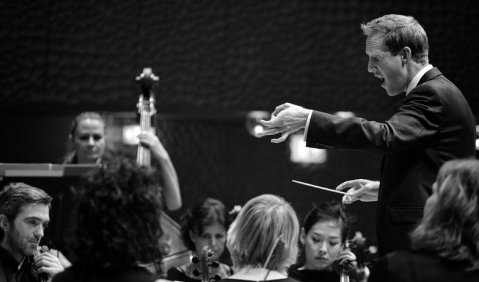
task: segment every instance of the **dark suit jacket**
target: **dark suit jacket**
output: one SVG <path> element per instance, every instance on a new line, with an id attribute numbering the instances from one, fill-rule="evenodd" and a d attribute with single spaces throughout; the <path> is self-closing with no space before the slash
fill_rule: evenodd
<path id="1" fill-rule="evenodd" d="M 466 271 L 469 265 L 461 263 L 446 261 L 434 255 L 425 253 L 400 251 L 401 252 L 393 252 L 382 258 L 373 266 L 368 282 L 381 282 L 385 281 L 394 282 L 428 282 L 432 281 L 437 282 L 466 282 L 479 281 L 479 270 L 471 271 Z"/>
<path id="2" fill-rule="evenodd" d="M 440 73 L 437 68 L 433 68 L 422 77 L 417 86 L 404 99 L 398 111 L 385 122 L 370 121 L 360 118 L 344 118 L 313 110 L 306 140 L 308 147 L 343 149 L 362 149 L 378 152 L 383 154 L 380 178 L 380 187 L 376 223 L 379 250 L 381 255 L 394 250 L 410 248 L 408 234 L 422 216 L 424 204 L 431 192 L 438 170 L 443 163 L 452 159 L 474 157 L 475 151 L 475 118 L 466 100 L 458 88 Z"/>

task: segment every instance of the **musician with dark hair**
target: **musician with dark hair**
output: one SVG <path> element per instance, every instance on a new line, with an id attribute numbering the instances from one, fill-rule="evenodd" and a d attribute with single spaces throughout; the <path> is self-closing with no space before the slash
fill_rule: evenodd
<path id="1" fill-rule="evenodd" d="M 351 281 L 361 281 L 367 277 L 368 270 L 358 269 L 358 265 L 356 261 L 356 256 L 350 249 L 347 244 L 350 226 L 350 221 L 342 204 L 335 202 L 323 202 L 309 212 L 304 220 L 300 236 L 300 241 L 304 248 L 304 262 L 290 268 L 289 272 L 289 276 L 301 282 L 328 281 L 335 282 L 340 281 L 340 275 L 351 277 Z"/>
<path id="2" fill-rule="evenodd" d="M 40 247 L 40 241 L 42 238 L 50 220 L 49 213 L 52 198 L 47 193 L 40 189 L 23 183 L 11 183 L 0 190 L 0 281 L 9 282 L 46 281 L 54 275 L 64 270 L 64 267 L 58 257 L 53 254 L 53 250 L 48 250 L 46 246 Z"/>
<path id="3" fill-rule="evenodd" d="M 235 274 L 223 280 L 225 282 L 258 281 L 295 282 L 296 280 L 287 276 L 287 269 L 297 260 L 298 250 L 299 223 L 295 212 L 291 205 L 282 198 L 278 196 L 269 194 L 264 194 L 251 199 L 244 206 L 239 213 L 237 217 L 230 227 L 228 231 L 227 247 L 231 255 Z"/>
<path id="4" fill-rule="evenodd" d="M 149 171 L 141 168 L 131 161 L 126 159 L 113 158 L 109 161 L 104 163 L 98 171 L 92 171 L 77 189 L 75 200 L 79 202 L 77 221 L 78 225 L 75 242 L 73 248 L 78 257 L 77 262 L 71 267 L 54 278 L 53 282 L 98 281 L 129 281 L 148 282 L 160 279 L 159 274 L 152 274 L 140 265 L 162 258 L 159 248 L 159 239 L 163 233 L 160 221 L 162 210 L 161 192 L 157 187 L 156 181 Z"/>
<path id="5" fill-rule="evenodd" d="M 206 198 L 200 200 L 190 207 L 181 218 L 181 236 L 184 243 L 189 250 L 194 254 L 191 255 L 200 259 L 206 259 L 201 255 L 205 255 L 204 251 L 211 251 L 211 257 L 208 258 L 211 262 L 219 260 L 225 250 L 226 238 L 226 232 L 230 224 L 230 218 L 223 203 L 216 199 L 210 198 Z M 167 273 L 167 279 L 177 281 L 200 281 L 203 275 L 194 275 L 196 271 L 201 272 L 208 271 L 211 277 L 217 276 L 223 278 L 232 274 L 232 270 L 230 266 L 220 262 L 217 267 L 206 269 L 202 269 L 202 264 L 191 262 L 180 266 L 169 269 Z"/>
<path id="6" fill-rule="evenodd" d="M 479 161 L 474 159 L 467 160 L 455 160 L 447 162 L 441 167 L 433 187 L 432 195 L 426 201 L 423 218 L 410 235 L 412 243 L 412 251 L 398 251 L 391 253 L 380 259 L 371 271 L 370 281 L 396 281 L 406 282 L 411 281 L 460 282 L 479 281 Z"/>

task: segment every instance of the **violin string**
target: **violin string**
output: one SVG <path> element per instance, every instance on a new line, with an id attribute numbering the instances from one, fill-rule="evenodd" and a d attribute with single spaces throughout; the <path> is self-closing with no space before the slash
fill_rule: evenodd
<path id="1" fill-rule="evenodd" d="M 271 258 L 280 240 L 282 240 L 282 234 L 280 234 L 273 244 L 272 248 L 269 253 L 267 259 L 265 263 L 264 268 L 267 269 L 267 272 L 262 281 L 265 282 L 271 270 L 267 268 L 269 264 Z"/>

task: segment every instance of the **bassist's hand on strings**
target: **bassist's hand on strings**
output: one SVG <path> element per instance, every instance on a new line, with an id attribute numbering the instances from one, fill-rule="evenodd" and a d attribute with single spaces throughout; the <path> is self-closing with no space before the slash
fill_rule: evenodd
<path id="1" fill-rule="evenodd" d="M 144 131 L 138 135 L 139 140 L 141 145 L 142 145 L 148 148 L 158 160 L 165 160 L 170 158 L 168 153 L 167 151 L 157 136 L 151 132 L 148 132 Z"/>

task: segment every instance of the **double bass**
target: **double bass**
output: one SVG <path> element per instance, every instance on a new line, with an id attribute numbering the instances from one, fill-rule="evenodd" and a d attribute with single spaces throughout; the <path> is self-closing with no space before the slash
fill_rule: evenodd
<path id="1" fill-rule="evenodd" d="M 138 112 L 140 120 L 140 132 L 151 132 L 152 128 L 152 116 L 156 114 L 155 103 L 155 99 L 152 90 L 153 86 L 159 81 L 159 76 L 154 75 L 151 68 L 144 68 L 142 73 L 136 77 L 136 81 L 141 84 L 141 93 L 137 104 Z M 137 164 L 140 166 L 149 168 L 151 165 L 151 154 L 150 150 L 143 145 L 139 144 L 138 148 L 137 157 Z"/>
<path id="2" fill-rule="evenodd" d="M 155 261 L 153 266 L 147 265 L 146 267 L 152 271 L 166 273 L 165 269 L 183 264 L 189 260 L 189 251 L 180 239 L 180 225 L 170 217 L 163 211 L 161 217 L 161 224 L 164 231 L 164 235 L 161 239 L 160 250 L 162 254 L 162 262 Z M 151 68 L 144 68 L 142 73 L 134 79 L 140 84 L 141 90 L 137 106 L 139 117 L 140 132 L 150 132 L 154 133 L 154 129 L 152 121 L 153 116 L 156 114 L 155 99 L 153 92 L 154 85 L 158 83 L 159 77 L 154 74 Z M 148 148 L 139 143 L 137 151 L 137 164 L 146 169 L 151 169 L 151 153 L 149 148 Z"/>

